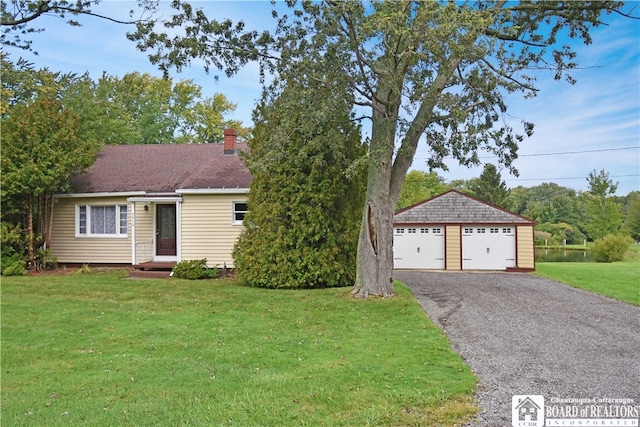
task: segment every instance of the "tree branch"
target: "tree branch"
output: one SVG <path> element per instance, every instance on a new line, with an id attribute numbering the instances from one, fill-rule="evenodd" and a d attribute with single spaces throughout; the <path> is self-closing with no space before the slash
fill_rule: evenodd
<path id="1" fill-rule="evenodd" d="M 364 57 L 360 51 L 359 46 L 355 32 L 353 22 L 349 15 L 343 10 L 340 15 L 345 23 L 346 27 L 338 26 L 347 37 L 352 46 L 352 49 L 356 56 L 356 63 L 364 85 L 368 93 L 362 89 L 357 89 L 362 96 L 372 101 L 371 105 L 373 105 L 373 101 L 379 102 L 385 104 L 379 99 L 377 99 L 375 90 L 369 83 L 365 69 L 366 68 L 371 69 L 374 73 L 378 74 Z M 333 7 L 337 4 L 332 1 L 326 2 Z"/>
<path id="2" fill-rule="evenodd" d="M 32 15 L 16 20 L 17 15 L 22 15 L 22 13 L 16 13 L 12 15 L 13 19 L 12 21 L 5 21 L 4 15 L 0 21 L 0 26 L 14 26 L 24 24 L 30 21 L 35 19 L 51 10 L 51 7 L 48 5 L 50 1 L 39 1 L 38 6 L 36 10 Z"/>
<path id="3" fill-rule="evenodd" d="M 145 21 L 144 19 L 130 20 L 121 20 L 97 13 L 94 13 L 83 4 L 78 7 L 63 6 L 55 2 L 48 0 L 43 1 L 41 0 L 33 13 L 26 15 L 20 12 L 12 15 L 12 19 L 8 20 L 4 15 L 0 21 L 0 26 L 19 26 L 30 22 L 48 13 L 61 11 L 61 15 L 67 12 L 76 15 L 84 15 L 91 16 L 120 24 L 131 25 Z M 17 19 L 20 14 L 21 18 Z M 87 6 L 92 2 L 88 2 Z M 95 1 L 96 5 L 99 2 Z"/>
<path id="4" fill-rule="evenodd" d="M 390 194 L 396 200 L 400 193 L 404 177 L 414 157 L 419 139 L 431 121 L 434 109 L 438 102 L 442 93 L 451 77 L 463 60 L 459 58 L 449 58 L 449 60 L 442 63 L 438 73 L 429 91 L 425 95 L 422 100 L 420 106 L 403 139 L 393 164 L 390 186 Z"/>
<path id="5" fill-rule="evenodd" d="M 518 86 L 518 87 L 529 90 L 533 92 L 537 92 L 540 90 L 535 87 L 522 82 L 504 73 L 503 71 L 496 68 L 485 58 L 482 58 L 481 61 L 482 62 L 497 75 L 498 75 L 510 81 Z"/>

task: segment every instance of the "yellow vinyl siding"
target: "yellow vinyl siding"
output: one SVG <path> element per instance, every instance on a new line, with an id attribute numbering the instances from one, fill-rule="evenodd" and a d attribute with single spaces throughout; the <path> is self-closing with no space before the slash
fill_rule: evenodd
<path id="1" fill-rule="evenodd" d="M 518 257 L 516 265 L 520 268 L 531 269 L 535 269 L 534 238 L 533 226 L 527 225 L 525 226 L 517 226 L 517 253 Z"/>
<path id="2" fill-rule="evenodd" d="M 59 263 L 131 263 L 131 206 L 127 204 L 126 197 L 107 197 L 103 198 L 57 198 L 54 207 L 54 214 L 52 234 L 49 247 L 57 257 Z M 128 205 L 127 220 L 127 237 L 76 237 L 75 233 L 76 227 L 75 221 L 76 217 L 75 205 Z"/>
<path id="3" fill-rule="evenodd" d="M 136 263 L 140 263 L 148 261 L 152 258 L 155 251 L 154 213 L 155 211 L 152 203 L 136 202 L 132 205 L 135 206 L 135 241 L 137 248 L 144 244 L 146 251 L 142 250 L 138 251 Z M 148 210 L 144 210 L 144 205 L 148 205 Z M 143 254 L 147 253 L 147 258 L 144 258 Z M 129 218 L 130 224 L 133 218 Z"/>
<path id="4" fill-rule="evenodd" d="M 135 215 L 136 235 L 136 242 L 151 242 L 154 238 L 154 209 L 152 204 L 148 204 L 148 211 L 144 210 L 145 203 L 135 202 L 136 214 Z"/>
<path id="5" fill-rule="evenodd" d="M 446 261 L 445 270 L 461 270 L 461 227 L 458 225 L 445 226 L 445 239 L 446 245 L 445 249 L 446 257 Z"/>
<path id="6" fill-rule="evenodd" d="M 186 260 L 207 258 L 209 268 L 214 266 L 223 267 L 226 263 L 226 267 L 233 267 L 233 260 L 232 255 L 233 247 L 243 227 L 242 225 L 232 225 L 232 216 L 233 202 L 246 202 L 246 194 L 232 195 L 203 195 L 183 194 L 181 228 L 182 226 L 181 259 Z"/>

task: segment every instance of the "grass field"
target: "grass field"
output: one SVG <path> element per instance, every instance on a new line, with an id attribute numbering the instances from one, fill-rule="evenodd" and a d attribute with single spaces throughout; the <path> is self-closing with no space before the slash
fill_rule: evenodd
<path id="1" fill-rule="evenodd" d="M 349 289 L 290 291 L 246 288 L 231 281 L 132 280 L 124 277 L 124 272 L 106 272 L 81 275 L 2 278 L 2 426 L 184 426 L 385 425 L 408 426 L 412 425 L 447 426 L 460 425 L 477 411 L 473 400 L 476 378 L 452 350 L 442 332 L 427 319 L 425 314 L 406 287 L 396 284 L 397 298 L 362 301 L 350 298 Z"/>
<path id="2" fill-rule="evenodd" d="M 536 274 L 557 280 L 566 284 L 640 306 L 640 264 L 637 259 L 637 252 L 630 260 L 612 263 L 536 263 Z"/>

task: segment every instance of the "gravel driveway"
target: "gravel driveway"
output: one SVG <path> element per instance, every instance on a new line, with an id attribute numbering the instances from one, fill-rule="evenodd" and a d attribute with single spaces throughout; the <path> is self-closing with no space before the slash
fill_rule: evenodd
<path id="1" fill-rule="evenodd" d="M 464 358 L 479 379 L 477 398 L 481 411 L 473 426 L 512 426 L 512 395 L 543 395 L 546 403 L 554 399 L 609 398 L 634 399 L 633 405 L 640 405 L 640 308 L 532 275 L 511 273 L 424 272 L 395 270 L 394 278 L 408 285 L 430 318 L 444 330 L 456 351 Z"/>

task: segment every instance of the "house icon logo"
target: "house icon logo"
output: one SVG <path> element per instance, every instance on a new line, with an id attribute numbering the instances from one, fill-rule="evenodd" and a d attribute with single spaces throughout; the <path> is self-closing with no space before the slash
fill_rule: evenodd
<path id="1" fill-rule="evenodd" d="M 515 427 L 540 427 L 544 426 L 544 397 L 539 395 L 514 395 L 512 398 L 512 425 Z"/>

